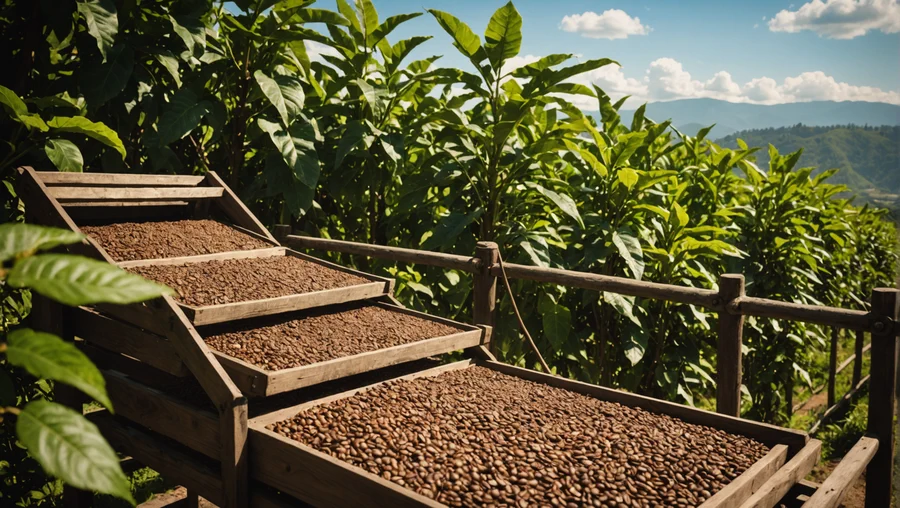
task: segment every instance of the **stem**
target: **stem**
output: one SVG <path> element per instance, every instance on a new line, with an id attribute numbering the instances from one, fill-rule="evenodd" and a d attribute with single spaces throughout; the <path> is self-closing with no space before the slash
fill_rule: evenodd
<path id="1" fill-rule="evenodd" d="M 18 408 L 10 406 L 6 406 L 8 407 L 0 407 L 0 414 L 8 413 L 11 414 L 18 416 L 21 412 L 22 411 Z"/>

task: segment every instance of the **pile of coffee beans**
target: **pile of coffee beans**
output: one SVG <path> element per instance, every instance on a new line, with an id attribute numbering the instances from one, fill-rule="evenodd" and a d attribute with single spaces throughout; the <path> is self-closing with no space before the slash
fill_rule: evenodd
<path id="1" fill-rule="evenodd" d="M 600 506 L 615 507 L 698 506 L 768 452 L 767 447 L 751 439 L 683 421 L 510 376 L 482 367 L 472 367 L 431 377 L 387 383 L 348 398 L 304 410 L 292 418 L 271 425 L 267 428 L 449 506 Z"/>

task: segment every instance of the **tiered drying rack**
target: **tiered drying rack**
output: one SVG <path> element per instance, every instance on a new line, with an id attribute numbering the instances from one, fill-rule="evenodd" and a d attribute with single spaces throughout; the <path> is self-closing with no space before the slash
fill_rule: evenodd
<path id="1" fill-rule="evenodd" d="M 207 307 L 189 307 L 167 297 L 140 304 L 67 308 L 36 296 L 33 309 L 33 325 L 76 342 L 102 369 L 116 415 L 100 410 L 87 414 L 118 451 L 161 473 L 165 477 L 188 488 L 190 504 L 197 505 L 197 495 L 223 507 L 328 506 L 443 506 L 435 501 L 265 429 L 265 425 L 293 415 L 300 410 L 392 379 L 435 375 L 448 369 L 463 369 L 476 364 L 514 376 L 754 438 L 770 447 L 772 451 L 706 502 L 704 506 L 774 506 L 781 501 L 794 506 L 813 495 L 809 506 L 830 506 L 873 457 L 878 441 L 865 437 L 854 450 L 853 463 L 823 489 L 839 488 L 836 496 L 802 480 L 819 458 L 820 443 L 799 432 L 518 368 L 496 362 L 489 349 L 491 326 L 463 325 L 402 308 L 392 296 L 393 281 L 353 271 L 284 248 L 213 171 L 201 176 L 40 172 L 20 167 L 18 193 L 26 205 L 26 221 L 79 231 L 78 223 L 185 219 L 215 216 L 272 246 L 262 249 L 179 258 L 118 262 L 120 266 L 193 263 L 213 260 L 292 255 L 365 277 L 371 282 L 348 288 Z M 207 348 L 197 326 L 360 300 L 461 328 L 462 332 L 273 373 Z M 73 253 L 117 263 L 91 238 L 69 249 Z M 66 506 L 90 506 L 90 494 L 67 488 Z M 461 349 L 469 360 L 440 366 L 433 357 Z M 80 408 L 82 400 L 64 388 L 58 395 L 68 404 Z M 183 396 L 183 387 L 197 383 L 200 396 Z M 494 299 L 493 289 L 476 294 L 475 299 Z M 432 254 L 409 250 L 401 255 L 426 258 Z M 490 277 L 492 266 L 481 274 L 476 277 Z M 466 260 L 441 261 L 466 264 Z"/>

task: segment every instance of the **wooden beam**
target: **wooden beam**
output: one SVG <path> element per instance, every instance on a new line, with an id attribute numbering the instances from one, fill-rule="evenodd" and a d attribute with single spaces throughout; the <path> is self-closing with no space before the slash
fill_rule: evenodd
<path id="1" fill-rule="evenodd" d="M 839 328 L 833 326 L 830 341 L 829 363 L 827 385 L 827 406 L 830 407 L 835 404 L 836 394 L 837 361 L 839 332 Z"/>
<path id="2" fill-rule="evenodd" d="M 771 508 L 777 505 L 780 501 L 796 483 L 803 479 L 813 468 L 819 460 L 822 442 L 813 438 L 802 450 L 796 454 L 761 486 L 755 492 L 751 497 L 740 506 L 744 508 Z"/>
<path id="3" fill-rule="evenodd" d="M 126 268 L 155 265 L 179 265 L 221 260 L 239 259 L 262 258 L 280 256 L 284 256 L 286 247 L 271 247 L 258 249 L 222 252 L 202 255 L 162 258 L 145 259 L 117 262 L 118 266 Z"/>
<path id="4" fill-rule="evenodd" d="M 755 463 L 727 485 L 699 506 L 703 508 L 738 508 L 758 489 L 768 481 L 785 462 L 789 448 L 784 445 L 776 445 L 761 459 Z"/>
<path id="5" fill-rule="evenodd" d="M 235 223 L 263 236 L 276 246 L 280 244 L 265 227 L 236 195 L 214 171 L 211 171 L 206 174 L 206 181 L 211 188 L 220 188 L 224 191 L 220 199 L 214 203 Z"/>
<path id="6" fill-rule="evenodd" d="M 789 320 L 826 325 L 840 328 L 870 330 L 873 324 L 869 314 L 863 311 L 823 306 L 801 304 L 744 296 L 728 305 L 727 309 L 730 313 Z"/>
<path id="7" fill-rule="evenodd" d="M 46 186 L 71 185 L 110 186 L 151 186 L 155 187 L 172 186 L 185 186 L 189 187 L 196 186 L 204 180 L 204 176 L 184 175 L 162 175 L 107 173 L 83 173 L 48 171 L 34 172 Z"/>
<path id="8" fill-rule="evenodd" d="M 81 202 L 94 200 L 111 201 L 125 200 L 134 201 L 152 201 L 159 200 L 168 201 L 179 200 L 220 198 L 223 194 L 223 189 L 214 187 L 49 187 L 48 194 L 59 201 L 72 201 Z"/>
<path id="9" fill-rule="evenodd" d="M 716 408 L 717 412 L 734 416 L 740 416 L 741 402 L 742 368 L 742 338 L 744 323 L 744 315 L 732 315 L 720 310 L 718 317 L 717 366 L 716 374 L 717 378 L 717 403 Z M 738 299 L 744 295 L 744 275 L 722 274 L 719 279 L 719 301 L 726 305 Z"/>
<path id="10" fill-rule="evenodd" d="M 810 427 L 808 433 L 811 435 L 815 434 L 821 426 L 829 422 L 842 416 L 845 411 L 850 408 L 851 403 L 862 391 L 865 386 L 870 380 L 870 376 L 867 375 L 862 379 L 838 400 L 836 404 L 829 406 L 819 419 Z"/>
<path id="11" fill-rule="evenodd" d="M 321 238 L 293 235 L 288 235 L 285 239 L 285 244 L 300 249 L 315 249 L 364 256 L 372 258 L 386 259 L 391 261 L 442 267 L 473 273 L 479 271 L 480 261 L 476 258 L 451 254 L 410 249 Z"/>
<path id="12" fill-rule="evenodd" d="M 852 385 L 856 385 L 862 377 L 863 358 L 863 354 L 871 347 L 871 343 L 867 344 L 863 346 L 865 339 L 865 332 L 861 330 L 857 330 L 855 336 L 855 352 L 853 356 L 852 354 L 853 362 Z"/>
<path id="13" fill-rule="evenodd" d="M 247 399 L 243 397 L 234 401 L 231 411 L 225 411 L 220 414 L 220 429 L 223 436 L 221 454 L 221 471 L 223 483 L 226 487 L 223 491 L 223 508 L 242 508 L 248 506 L 249 488 L 248 410 Z"/>
<path id="14" fill-rule="evenodd" d="M 481 271 L 473 274 L 473 323 L 494 326 L 495 320 L 497 277 L 493 276 L 488 268 L 499 262 L 500 257 L 498 244 L 494 242 L 477 242 L 475 257 L 481 261 Z"/>
<path id="15" fill-rule="evenodd" d="M 873 459 L 880 447 L 877 439 L 869 437 L 862 437 L 839 463 L 818 489 L 802 507 L 807 508 L 835 508 L 839 506 L 847 492 L 856 480 L 869 465 L 874 465 Z M 871 506 L 869 493 L 867 488 L 866 501 L 866 507 Z M 876 506 L 884 507 L 890 506 L 890 502 Z M 867 474 L 867 485 L 871 479 L 872 474 Z M 873 468 L 869 466 L 869 473 L 875 472 Z"/>
<path id="16" fill-rule="evenodd" d="M 135 207 L 139 208 L 152 207 L 182 207 L 191 204 L 187 201 L 181 201 L 175 200 L 167 201 L 163 200 L 155 201 L 68 201 L 61 203 L 65 210 L 99 208 L 103 209 L 96 216 L 104 215 L 108 217 L 111 213 L 109 208 Z M 117 212 L 111 212 L 115 214 L 118 220 L 119 216 Z"/>
<path id="17" fill-rule="evenodd" d="M 18 168 L 19 176 L 17 180 L 17 193 L 19 197 L 26 205 L 28 222 L 67 229 L 80 233 L 81 231 L 64 210 L 57 200 L 50 195 L 46 186 L 41 182 L 33 168 L 27 166 Z"/>

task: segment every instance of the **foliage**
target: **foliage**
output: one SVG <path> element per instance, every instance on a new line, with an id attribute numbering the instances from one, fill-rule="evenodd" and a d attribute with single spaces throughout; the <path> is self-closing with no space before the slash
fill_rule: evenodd
<path id="1" fill-rule="evenodd" d="M 97 303 L 126 303 L 144 300 L 172 292 L 168 288 L 152 283 L 112 265 L 73 255 L 37 253 L 62 245 L 80 242 L 83 237 L 70 231 L 31 225 L 6 223 L 0 226 L 0 257 L 4 305 L 3 340 L 0 344 L 2 356 L 0 414 L 4 415 L 3 428 L 3 455 L 7 467 L 30 467 L 24 457 L 16 463 L 17 455 L 24 451 L 48 473 L 73 486 L 115 496 L 133 503 L 129 484 L 119 464 L 119 459 L 94 425 L 78 412 L 50 400 L 50 381 L 70 385 L 112 411 L 102 375 L 89 359 L 74 345 L 53 334 L 21 327 L 22 314 L 12 294 L 17 290 L 31 290 L 46 298 L 70 305 Z M 12 475 L 3 474 L 5 485 L 1 497 L 7 503 L 19 503 L 34 497 L 28 475 L 15 470 Z M 38 383 L 28 382 L 19 369 L 36 378 Z M 9 315 L 8 310 L 19 313 L 15 318 Z M 52 493 L 44 490 L 39 496 Z"/>
<path id="2" fill-rule="evenodd" d="M 823 441 L 822 458 L 827 461 L 837 460 L 844 456 L 866 432 L 868 408 L 868 402 L 860 402 L 854 406 L 851 412 L 839 422 L 827 425 L 816 437 Z"/>
<path id="3" fill-rule="evenodd" d="M 478 240 L 495 240 L 509 261 L 714 289 L 720 273 L 745 272 L 750 295 L 862 308 L 873 286 L 891 283 L 896 233 L 879 211 L 840 199 L 846 189 L 829 183 L 832 175 L 798 167 L 799 151 L 758 150 L 737 139 L 729 147 L 707 140 L 709 128 L 688 134 L 647 117 L 642 106 L 624 123 L 619 111 L 625 99 L 613 101 L 603 90 L 585 85 L 585 73 L 617 63 L 610 59 L 582 60 L 559 53 L 516 67 L 524 22 L 511 2 L 497 9 L 481 35 L 451 14 L 438 10 L 380 18 L 371 0 L 337 0 L 335 12 L 304 1 L 223 2 L 122 1 L 103 0 L 50 9 L 43 2 L 6 4 L 3 9 L 0 57 L 16 81 L 4 83 L 22 97 L 75 97 L 80 113 L 115 130 L 127 154 L 92 140 L 81 153 L 87 170 L 198 173 L 217 169 L 266 223 L 286 222 L 313 235 L 469 254 Z M 692 306 L 516 281 L 512 284 L 527 324 L 555 373 L 703 406 L 714 398 L 715 326 L 713 314 Z M 825 348 L 819 327 L 749 319 L 746 333 L 745 414 L 768 421 L 784 420 L 783 394 L 796 383 L 808 383 L 811 358 Z M 472 302 L 467 276 L 451 270 L 360 261 L 364 268 L 394 275 L 402 302 L 437 314 L 466 319 Z M 432 46 L 427 35 L 391 41 L 397 27 L 423 13 L 451 37 L 454 49 L 467 60 L 466 69 L 440 68 L 438 55 L 408 62 L 410 55 Z M 505 294 L 500 300 L 496 338 L 504 361 L 534 367 L 536 359 L 523 346 Z M 52 170 L 59 157 L 34 149 L 14 161 Z M 599 121 L 574 106 L 575 96 L 596 102 Z"/>

